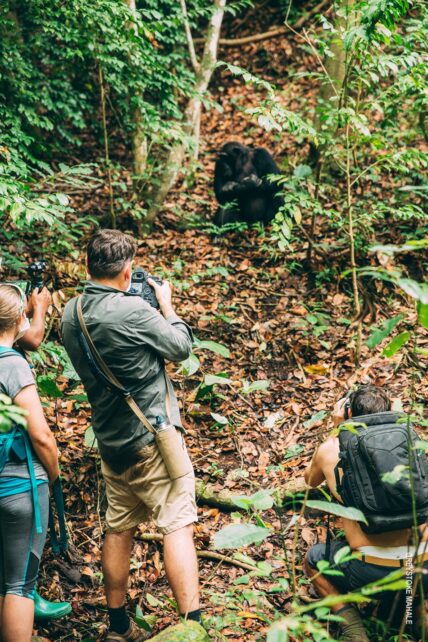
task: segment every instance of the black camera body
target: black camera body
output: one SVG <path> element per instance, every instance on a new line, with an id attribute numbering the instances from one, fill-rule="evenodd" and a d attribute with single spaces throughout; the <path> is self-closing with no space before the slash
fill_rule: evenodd
<path id="1" fill-rule="evenodd" d="M 32 263 L 27 267 L 27 272 L 29 276 L 29 282 L 27 282 L 26 291 L 27 295 L 31 293 L 34 289 L 38 288 L 39 292 L 45 285 L 44 275 L 47 270 L 48 266 L 47 262 L 44 260 L 40 260 Z"/>
<path id="2" fill-rule="evenodd" d="M 129 291 L 134 294 L 137 294 L 156 309 L 159 309 L 159 305 L 153 288 L 149 285 L 147 281 L 149 278 L 156 282 L 157 284 L 162 285 L 162 279 L 151 275 L 142 268 L 137 268 L 132 272 L 131 283 L 131 287 Z"/>

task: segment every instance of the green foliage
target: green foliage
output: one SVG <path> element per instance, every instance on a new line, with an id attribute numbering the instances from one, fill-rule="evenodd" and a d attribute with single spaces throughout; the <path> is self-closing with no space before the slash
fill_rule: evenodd
<path id="1" fill-rule="evenodd" d="M 313 508 L 319 510 L 348 519 L 361 522 L 367 524 L 367 521 L 364 515 L 360 510 L 353 507 L 348 507 L 341 504 L 319 500 L 307 500 L 306 505 L 309 508 Z"/>
<path id="2" fill-rule="evenodd" d="M 241 524 L 232 524 L 217 532 L 214 537 L 214 546 L 219 549 L 230 549 L 246 547 L 252 544 L 259 544 L 272 534 L 271 530 L 267 528 L 248 523 Z"/>
<path id="3" fill-rule="evenodd" d="M 385 320 L 379 328 L 375 328 L 367 341 L 367 346 L 372 349 L 374 348 L 384 340 L 403 319 L 406 315 L 400 314 L 392 318 Z"/>
<path id="4" fill-rule="evenodd" d="M 9 397 L 0 393 L 0 433 L 9 432 L 15 423 L 25 428 L 27 424 L 26 418 L 27 412 L 21 408 L 15 406 Z"/>

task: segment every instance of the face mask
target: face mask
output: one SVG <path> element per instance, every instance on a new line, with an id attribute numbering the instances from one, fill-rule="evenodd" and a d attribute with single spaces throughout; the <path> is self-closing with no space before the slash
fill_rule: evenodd
<path id="1" fill-rule="evenodd" d="M 28 331 L 30 327 L 30 322 L 29 320 L 26 316 L 25 318 L 21 325 L 15 338 L 15 341 L 17 341 Z"/>

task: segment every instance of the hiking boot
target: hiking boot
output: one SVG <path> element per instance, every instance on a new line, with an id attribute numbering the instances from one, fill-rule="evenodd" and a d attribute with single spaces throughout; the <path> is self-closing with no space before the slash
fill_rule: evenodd
<path id="1" fill-rule="evenodd" d="M 359 611 L 356 607 L 349 605 L 336 612 L 335 615 L 340 616 L 344 621 L 339 624 L 341 633 L 340 638 L 341 642 L 370 642 L 368 637 L 362 620 Z"/>
<path id="2" fill-rule="evenodd" d="M 142 642 L 150 638 L 151 632 L 146 631 L 143 629 L 138 628 L 134 621 L 131 618 L 129 629 L 125 633 L 121 634 L 111 631 L 107 635 L 106 642 Z"/>

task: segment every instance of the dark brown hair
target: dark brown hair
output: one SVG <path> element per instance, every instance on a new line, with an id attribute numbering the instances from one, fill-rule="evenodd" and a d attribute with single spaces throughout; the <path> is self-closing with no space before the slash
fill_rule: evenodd
<path id="1" fill-rule="evenodd" d="M 135 255 L 137 246 L 135 240 L 130 236 L 118 230 L 106 229 L 100 229 L 90 239 L 87 246 L 87 263 L 88 271 L 91 277 L 100 278 L 114 278 L 120 273 L 128 262 L 133 260 Z"/>
<path id="2" fill-rule="evenodd" d="M 349 400 L 352 416 L 355 417 L 389 411 L 391 408 L 391 400 L 386 390 L 383 389 L 371 384 L 367 384 L 359 387 L 355 392 L 351 393 Z"/>

